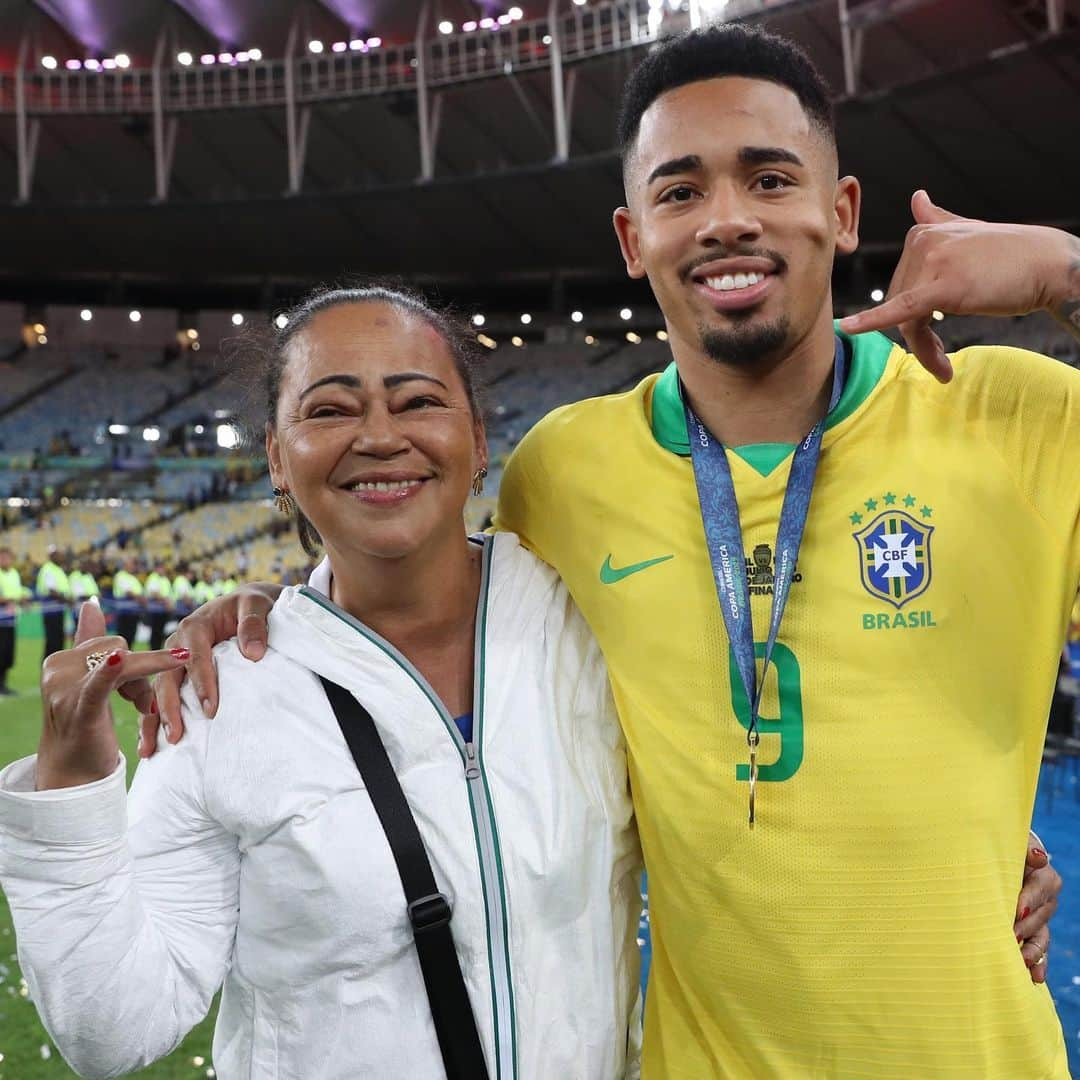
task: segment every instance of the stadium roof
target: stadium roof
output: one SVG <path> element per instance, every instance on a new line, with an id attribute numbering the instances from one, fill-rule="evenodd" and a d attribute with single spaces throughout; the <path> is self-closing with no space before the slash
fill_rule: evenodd
<path id="1" fill-rule="evenodd" d="M 556 273 L 567 288 L 622 288 L 625 281 L 610 227 L 610 211 L 622 198 L 612 133 L 618 90 L 640 49 L 620 49 L 567 66 L 572 99 L 568 160 L 553 165 L 552 82 L 548 66 L 440 87 L 433 178 L 420 184 L 416 92 L 411 89 L 318 102 L 311 106 L 301 191 L 287 197 L 287 122 L 284 108 L 206 110 L 179 115 L 168 199 L 155 200 L 153 118 L 139 111 L 104 115 L 40 115 L 31 198 L 17 205 L 16 122 L 9 109 L 0 126 L 0 296 L 79 301 L 184 296 L 193 304 L 261 303 L 300 282 L 352 273 L 392 273 L 456 291 L 547 290 Z M 907 199 L 923 184 L 940 203 L 975 216 L 1080 225 L 1074 178 L 1080 173 L 1080 147 L 1071 118 L 1080 115 L 1080 45 L 1076 0 L 850 0 L 847 51 L 836 0 L 735 0 L 761 9 L 763 23 L 804 43 L 838 92 L 842 167 L 864 180 L 863 260 L 851 264 L 854 275 L 877 274 L 877 260 L 892 260 L 908 226 Z M 299 42 L 377 35 L 387 43 L 412 41 L 421 4 L 410 0 L 70 0 L 0 0 L 0 72 L 13 66 L 23 36 L 33 57 L 128 54 L 133 69 L 149 67 L 163 27 L 171 49 L 219 51 L 257 46 L 267 58 L 283 56 L 294 17 Z M 477 18 L 482 6 L 462 0 L 441 0 L 430 8 L 431 20 Z M 548 4 L 523 3 L 525 20 L 544 17 Z"/>

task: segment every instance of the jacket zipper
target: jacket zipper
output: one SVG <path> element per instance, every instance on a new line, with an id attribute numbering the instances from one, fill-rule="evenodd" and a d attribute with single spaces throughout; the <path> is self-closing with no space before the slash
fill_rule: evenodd
<path id="1" fill-rule="evenodd" d="M 379 647 L 410 675 L 431 702 L 451 737 L 462 760 L 474 832 L 485 910 L 495 1049 L 495 1067 L 493 1071 L 496 1080 L 517 1080 L 516 1021 L 510 963 L 506 893 L 493 806 L 483 766 L 482 744 L 484 685 L 484 651 L 487 605 L 493 537 L 484 538 L 481 588 L 477 609 L 474 660 L 474 740 L 466 742 L 447 709 L 417 669 L 390 643 L 308 586 L 301 586 L 300 593 L 339 617 Z"/>

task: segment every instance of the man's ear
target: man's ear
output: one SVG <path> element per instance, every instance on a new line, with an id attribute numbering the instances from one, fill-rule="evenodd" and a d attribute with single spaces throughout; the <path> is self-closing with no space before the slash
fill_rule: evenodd
<path id="1" fill-rule="evenodd" d="M 619 242 L 620 250 L 625 262 L 628 276 L 633 279 L 641 279 L 647 275 L 641 258 L 638 231 L 629 207 L 621 206 L 614 211 L 613 224 Z"/>
<path id="2" fill-rule="evenodd" d="M 857 249 L 859 240 L 858 231 L 861 206 L 861 185 L 855 176 L 848 176 L 840 179 L 837 184 L 834 202 L 834 210 L 836 217 L 836 250 L 841 254 L 851 254 Z"/>

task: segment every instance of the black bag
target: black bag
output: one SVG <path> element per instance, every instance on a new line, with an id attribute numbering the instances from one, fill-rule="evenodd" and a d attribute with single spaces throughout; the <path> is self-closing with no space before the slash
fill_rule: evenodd
<path id="1" fill-rule="evenodd" d="M 488 1074 L 478 1033 L 450 929 L 452 912 L 445 894 L 439 893 L 421 836 L 371 715 L 349 691 L 319 676 L 383 828 L 399 872 L 436 1032 L 448 1080 L 487 1080 Z"/>

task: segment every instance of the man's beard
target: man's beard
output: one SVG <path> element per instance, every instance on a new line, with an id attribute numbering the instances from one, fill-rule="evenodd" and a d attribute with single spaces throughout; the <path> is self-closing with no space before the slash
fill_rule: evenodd
<path id="1" fill-rule="evenodd" d="M 751 323 L 752 312 L 746 312 L 740 320 L 738 315 L 734 316 L 735 326 L 723 328 L 699 324 L 699 334 L 703 350 L 710 359 L 733 367 L 753 368 L 781 353 L 788 341 L 791 321 L 785 315 L 771 322 Z"/>

